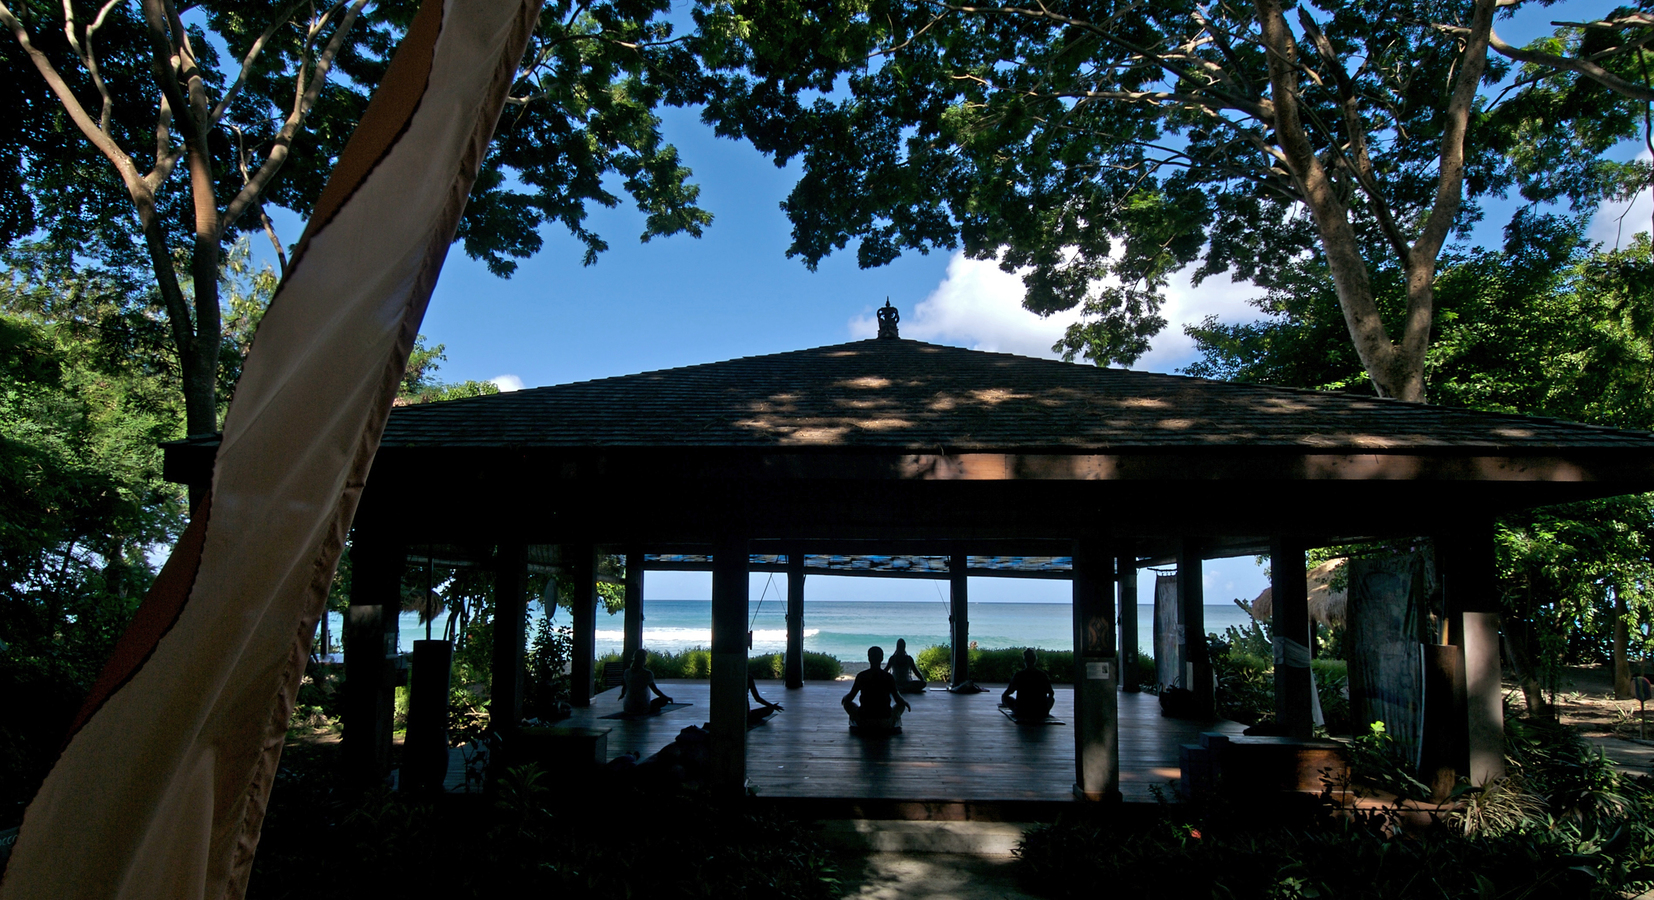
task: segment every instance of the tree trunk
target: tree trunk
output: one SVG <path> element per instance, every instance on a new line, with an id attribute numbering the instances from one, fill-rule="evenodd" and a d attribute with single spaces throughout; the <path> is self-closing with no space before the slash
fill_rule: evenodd
<path id="1" fill-rule="evenodd" d="M 1622 593 L 1616 587 L 1613 621 L 1612 656 L 1615 698 L 1619 700 L 1631 699 L 1634 695 L 1628 656 L 1627 603 Z"/>
<path id="2" fill-rule="evenodd" d="M 1531 629 L 1527 617 L 1507 619 L 1505 623 L 1505 637 L 1504 644 L 1507 658 L 1523 692 L 1529 716 L 1539 718 L 1550 718 L 1554 716 L 1554 710 L 1545 695 L 1544 689 L 1537 676 L 1537 666 L 1532 650 L 1530 635 Z"/>

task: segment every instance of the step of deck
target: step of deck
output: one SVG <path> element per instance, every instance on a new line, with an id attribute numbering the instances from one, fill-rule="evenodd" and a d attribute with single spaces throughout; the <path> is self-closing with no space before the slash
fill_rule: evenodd
<path id="1" fill-rule="evenodd" d="M 1009 857 L 1028 826 L 1022 823 L 967 821 L 919 821 L 872 819 L 829 820 L 818 823 L 821 841 L 831 848 L 858 852 L 958 854 L 989 857 Z"/>

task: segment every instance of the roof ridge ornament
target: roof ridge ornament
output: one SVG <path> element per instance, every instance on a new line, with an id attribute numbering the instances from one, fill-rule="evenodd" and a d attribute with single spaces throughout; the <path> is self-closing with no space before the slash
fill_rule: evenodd
<path id="1" fill-rule="evenodd" d="M 879 325 L 877 337 L 881 339 L 898 339 L 899 335 L 897 325 L 900 318 L 898 310 L 892 306 L 887 295 L 886 304 L 876 312 Z"/>

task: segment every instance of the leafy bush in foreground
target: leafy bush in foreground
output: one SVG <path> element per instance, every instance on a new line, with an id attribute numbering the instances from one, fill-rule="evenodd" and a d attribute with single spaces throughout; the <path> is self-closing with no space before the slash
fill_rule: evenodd
<path id="1" fill-rule="evenodd" d="M 338 761 L 317 755 L 312 748 L 293 747 L 300 752 L 283 757 L 247 895 L 252 900 L 328 900 L 363 897 L 430 896 L 460 900 L 522 896 L 597 898 L 751 897 L 784 900 L 826 900 L 837 895 L 837 876 L 829 856 L 804 827 L 787 819 L 693 793 L 644 794 L 613 785 L 601 793 L 585 790 L 602 779 L 556 777 L 531 765 L 509 772 L 491 802 L 478 796 L 446 798 L 443 806 L 381 789 L 365 793 L 351 790 L 335 773 Z"/>

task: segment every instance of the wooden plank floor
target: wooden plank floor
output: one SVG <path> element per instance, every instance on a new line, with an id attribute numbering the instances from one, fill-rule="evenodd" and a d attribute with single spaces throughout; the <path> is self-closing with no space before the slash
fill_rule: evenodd
<path id="1" fill-rule="evenodd" d="M 903 717 L 903 734 L 874 739 L 851 736 L 840 703 L 849 682 L 811 682 L 799 690 L 786 690 L 777 682 L 763 682 L 759 687 L 765 697 L 786 709 L 748 733 L 747 766 L 750 783 L 764 797 L 993 801 L 1072 799 L 1075 767 L 1072 689 L 1058 686 L 1053 714 L 1067 724 L 1032 727 L 1014 725 L 996 709 L 1002 684 L 981 695 L 955 695 L 935 690 L 910 698 L 914 709 Z M 1202 723 L 1161 718 L 1157 696 L 1142 694 L 1120 694 L 1121 791 L 1128 802 L 1152 801 L 1151 785 L 1164 787 L 1178 776 L 1178 745 L 1195 742 L 1202 731 L 1240 732 L 1241 726 L 1228 720 Z M 690 706 L 644 720 L 612 720 L 599 717 L 619 711 L 618 688 L 603 693 L 561 725 L 609 728 L 607 746 L 610 759 L 630 750 L 647 756 L 671 742 L 682 728 L 708 720 L 708 681 L 662 681 L 663 691 Z"/>

